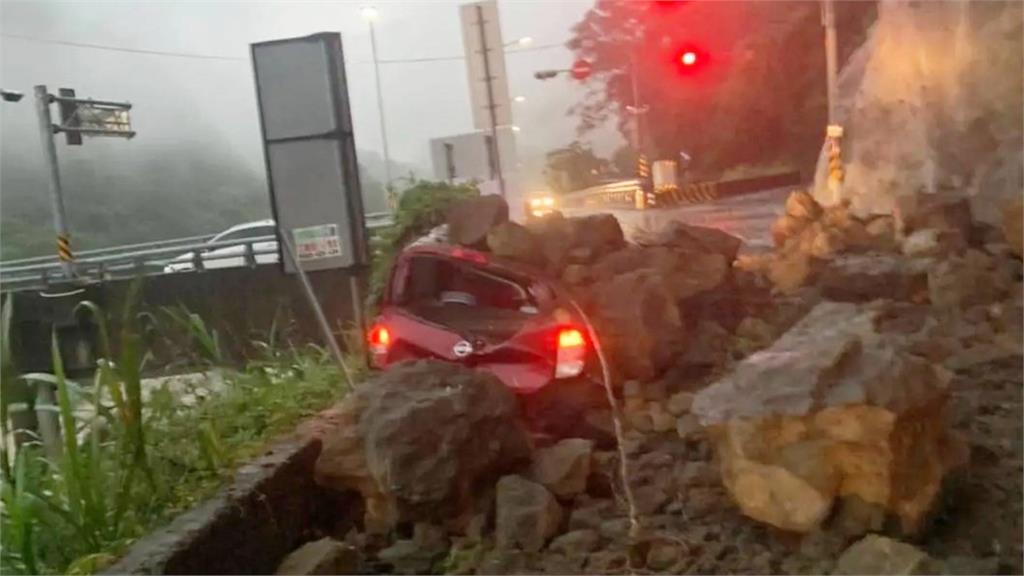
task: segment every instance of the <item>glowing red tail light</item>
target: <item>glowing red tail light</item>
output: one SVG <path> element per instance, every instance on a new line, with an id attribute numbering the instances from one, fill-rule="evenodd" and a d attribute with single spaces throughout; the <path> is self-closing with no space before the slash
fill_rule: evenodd
<path id="1" fill-rule="evenodd" d="M 583 370 L 585 364 L 587 349 L 586 339 L 581 331 L 575 328 L 562 328 L 558 333 L 556 355 L 555 378 L 567 378 L 579 375 Z"/>
<path id="2" fill-rule="evenodd" d="M 370 352 L 374 355 L 381 355 L 386 354 L 391 343 L 391 334 L 388 328 L 380 324 L 375 324 L 369 332 L 367 337 Z"/>

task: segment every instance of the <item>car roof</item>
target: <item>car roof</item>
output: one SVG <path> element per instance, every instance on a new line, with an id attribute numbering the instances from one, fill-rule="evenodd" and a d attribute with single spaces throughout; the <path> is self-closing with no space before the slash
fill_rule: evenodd
<path id="1" fill-rule="evenodd" d="M 518 276 L 550 281 L 549 275 L 539 268 L 508 259 L 495 256 L 494 254 L 458 245 L 443 243 L 430 243 L 410 246 L 401 251 L 401 258 L 417 256 L 432 256 L 459 261 L 467 262 L 478 267 L 495 269 Z"/>
<path id="2" fill-rule="evenodd" d="M 212 240 L 215 240 L 233 232 L 255 228 L 270 226 L 276 226 L 275 220 L 271 219 L 262 220 L 244 223 L 235 225 L 217 234 Z"/>

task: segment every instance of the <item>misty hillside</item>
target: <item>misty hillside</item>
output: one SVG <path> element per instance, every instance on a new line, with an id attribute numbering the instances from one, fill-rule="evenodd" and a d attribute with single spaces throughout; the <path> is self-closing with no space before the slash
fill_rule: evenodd
<path id="1" fill-rule="evenodd" d="M 218 146 L 203 147 L 190 142 L 163 145 L 158 153 L 135 154 L 130 163 L 121 160 L 115 143 L 92 140 L 86 143 L 96 153 L 98 148 L 102 161 L 88 160 L 74 149 L 59 145 L 66 208 L 74 249 L 78 251 L 102 247 L 218 232 L 234 224 L 269 217 L 271 212 L 265 174 L 240 161 L 235 153 Z M 5 155 L 0 172 L 0 257 L 4 260 L 50 254 L 54 245 L 49 190 L 39 162 Z M 359 151 L 365 212 L 379 212 L 388 209 L 383 187 L 383 161 L 375 152 Z M 411 166 L 392 162 L 392 177 L 409 175 Z"/>

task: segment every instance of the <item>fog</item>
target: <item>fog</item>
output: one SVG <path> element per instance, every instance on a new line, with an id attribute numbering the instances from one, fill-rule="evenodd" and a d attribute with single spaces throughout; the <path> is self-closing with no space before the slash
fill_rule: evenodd
<path id="1" fill-rule="evenodd" d="M 382 174 L 381 147 L 368 27 L 358 12 L 363 2 L 22 2 L 5 0 L 0 6 L 0 87 L 31 94 L 33 84 L 74 88 L 80 96 L 133 102 L 132 118 L 137 137 L 130 141 L 93 138 L 77 149 L 57 144 L 68 190 L 75 190 L 74 177 L 85 173 L 102 181 L 114 175 L 143 179 L 154 158 L 169 168 L 187 152 L 199 153 L 204 160 L 263 188 L 261 198 L 248 192 L 245 202 L 262 203 L 253 213 L 266 210 L 263 162 L 248 45 L 253 42 L 334 30 L 342 33 L 359 161 L 379 180 Z M 472 130 L 457 2 L 381 2 L 375 29 L 380 60 L 451 59 L 382 63 L 382 88 L 391 157 L 403 174 L 413 169 L 420 177 L 431 178 L 428 139 Z M 592 4 L 584 1 L 528 2 L 499 2 L 505 42 L 527 35 L 535 39 L 528 50 L 508 52 L 507 63 L 512 96 L 523 95 L 527 101 L 515 104 L 515 123 L 520 126 L 519 147 L 527 182 L 539 182 L 543 152 L 575 139 L 575 121 L 566 111 L 586 90 L 564 77 L 542 82 L 532 78 L 537 69 L 569 67 L 573 56 L 564 46 L 572 26 Z M 34 106 L 28 96 L 21 103 L 0 105 L 0 165 L 4 211 L 21 211 L 21 202 L 47 204 Z M 607 128 L 587 138 L 600 152 L 610 152 L 620 140 Z M 146 193 L 174 196 L 179 187 L 202 188 L 187 168 L 182 170 L 182 183 Z M 71 44 L 110 45 L 124 50 L 101 49 Z M 124 202 L 145 208 L 141 198 L 123 198 Z M 75 212 L 75 198 L 68 197 L 69 212 Z M 49 220 L 30 223 L 48 229 Z M 168 52 L 178 56 L 138 52 Z"/>

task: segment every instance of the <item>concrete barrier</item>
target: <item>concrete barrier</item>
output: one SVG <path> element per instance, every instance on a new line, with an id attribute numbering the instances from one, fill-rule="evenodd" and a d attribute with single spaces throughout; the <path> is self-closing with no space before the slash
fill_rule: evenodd
<path id="1" fill-rule="evenodd" d="M 320 537 L 348 519 L 358 517 L 356 499 L 345 501 L 314 484 L 312 471 L 321 448 L 320 439 L 306 437 L 283 442 L 270 449 L 265 455 L 239 469 L 233 482 L 212 498 L 180 516 L 169 525 L 141 539 L 116 563 L 105 570 L 103 574 L 272 574 L 285 555 L 303 543 Z"/>

